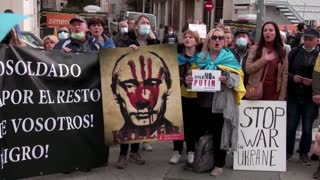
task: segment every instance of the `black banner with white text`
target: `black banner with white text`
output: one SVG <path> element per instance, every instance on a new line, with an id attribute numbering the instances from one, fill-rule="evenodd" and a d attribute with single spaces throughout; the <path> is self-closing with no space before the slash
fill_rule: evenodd
<path id="1" fill-rule="evenodd" d="M 100 75 L 98 53 L 91 52 L 71 53 L 65 53 L 58 51 L 46 51 L 35 49 L 0 45 L 0 168 L 0 179 L 14 179 L 81 169 L 97 167 L 105 164 L 108 160 L 108 147 L 104 146 L 103 118 L 101 100 Z"/>

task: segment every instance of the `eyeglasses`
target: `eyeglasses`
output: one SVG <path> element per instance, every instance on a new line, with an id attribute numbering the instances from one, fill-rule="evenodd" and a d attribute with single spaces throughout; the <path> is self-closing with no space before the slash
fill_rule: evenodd
<path id="1" fill-rule="evenodd" d="M 63 33 L 61 32 L 68 33 L 70 32 L 66 30 L 59 30 L 58 33 Z"/>
<path id="2" fill-rule="evenodd" d="M 218 42 L 220 40 L 224 40 L 226 38 L 223 36 L 211 36 L 211 40 L 215 41 L 216 40 L 218 39 Z"/>

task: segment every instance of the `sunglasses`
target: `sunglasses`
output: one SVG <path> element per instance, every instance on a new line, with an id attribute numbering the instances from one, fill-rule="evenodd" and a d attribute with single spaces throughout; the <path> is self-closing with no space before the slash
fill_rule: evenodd
<path id="1" fill-rule="evenodd" d="M 59 30 L 58 33 L 63 33 L 61 32 L 68 33 L 69 33 L 69 31 L 63 30 Z"/>
<path id="2" fill-rule="evenodd" d="M 217 40 L 224 40 L 226 38 L 223 36 L 211 36 L 211 40 L 215 41 L 215 40 L 219 39 Z"/>

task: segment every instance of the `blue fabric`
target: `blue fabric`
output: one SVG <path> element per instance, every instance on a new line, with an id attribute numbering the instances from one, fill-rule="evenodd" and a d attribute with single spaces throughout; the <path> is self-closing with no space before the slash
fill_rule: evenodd
<path id="1" fill-rule="evenodd" d="M 19 37 L 21 37 L 21 30 L 18 24 L 15 26 L 15 29 Z"/>
<path id="2" fill-rule="evenodd" d="M 5 13 L 1 13 L 0 16 L 1 21 L 0 32 L 0 41 L 2 41 L 8 33 L 13 28 L 22 21 L 28 17 L 26 16 L 25 16 L 17 14 Z"/>
<path id="3" fill-rule="evenodd" d="M 217 70 L 220 65 L 229 67 L 233 69 L 240 70 L 241 68 L 241 66 L 233 54 L 229 49 L 222 49 L 219 54 L 213 62 L 208 51 L 208 55 L 205 57 L 204 58 L 204 53 L 202 52 L 198 54 L 195 62 L 197 66 L 201 68 L 201 69 L 210 70 Z"/>
<path id="4" fill-rule="evenodd" d="M 105 43 L 103 47 L 104 48 L 115 48 L 115 46 L 114 42 L 112 38 L 108 38 L 108 39 Z"/>
<path id="5" fill-rule="evenodd" d="M 182 65 L 183 65 L 188 62 L 191 63 L 195 61 L 196 59 L 196 55 L 192 56 L 191 58 L 187 58 L 182 54 L 178 54 L 178 60 L 179 66 Z"/>

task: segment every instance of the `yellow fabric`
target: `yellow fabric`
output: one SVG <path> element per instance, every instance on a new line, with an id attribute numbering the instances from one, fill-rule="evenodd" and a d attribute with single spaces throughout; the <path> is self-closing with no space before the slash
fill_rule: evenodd
<path id="1" fill-rule="evenodd" d="M 187 91 L 187 87 L 185 87 L 182 83 L 181 88 L 181 95 L 182 97 L 191 98 L 197 98 L 197 92 L 189 91 Z"/>
<path id="2" fill-rule="evenodd" d="M 246 92 L 245 87 L 243 81 L 244 83 L 244 74 L 242 70 L 240 68 L 239 70 L 233 69 L 229 67 L 221 65 L 219 65 L 218 68 L 223 71 L 234 73 L 235 73 L 241 76 L 240 77 L 240 78 L 238 87 L 235 87 L 233 92 L 235 97 L 236 104 L 240 105 L 241 101 L 241 99 L 245 96 Z"/>
<path id="3" fill-rule="evenodd" d="M 317 58 L 316 63 L 314 67 L 314 70 L 319 73 L 320 73 L 320 52 Z"/>

